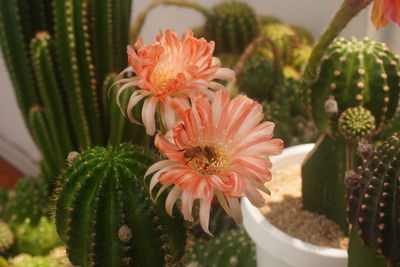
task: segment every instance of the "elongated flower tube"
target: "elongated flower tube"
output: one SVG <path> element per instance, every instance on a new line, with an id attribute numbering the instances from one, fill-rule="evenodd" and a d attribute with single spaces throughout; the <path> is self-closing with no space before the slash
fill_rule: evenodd
<path id="1" fill-rule="evenodd" d="M 123 90 L 136 86 L 138 89 L 131 95 L 127 108 L 127 113 L 130 120 L 135 123 L 137 122 L 131 112 L 134 106 L 138 104 L 142 99 L 146 98 L 142 110 L 142 121 L 146 129 L 147 134 L 154 135 L 156 131 L 156 126 L 154 117 L 157 106 L 160 105 L 160 113 L 163 124 L 167 129 L 171 129 L 175 123 L 175 114 L 170 105 L 171 100 L 176 97 L 181 97 L 185 98 L 189 97 L 194 93 L 200 92 L 212 97 L 214 93 L 208 88 L 217 89 L 221 89 L 222 85 L 214 81 L 214 79 L 227 80 L 233 80 L 235 76 L 234 72 L 229 69 L 220 67 L 221 63 L 219 59 L 212 56 L 214 51 L 214 41 L 208 42 L 203 38 L 198 39 L 194 37 L 192 30 L 187 30 L 179 40 L 175 32 L 171 30 L 167 30 L 164 35 L 161 31 L 157 36 L 156 42 L 145 45 L 141 38 L 136 42 L 135 46 L 136 50 L 129 45 L 127 49 L 128 55 L 129 67 L 120 73 L 117 83 L 122 84 L 117 94 L 117 102 L 119 105 L 119 97 Z M 135 72 L 136 76 L 132 78 L 123 78 L 124 74 L 131 71 Z"/>
<path id="2" fill-rule="evenodd" d="M 396 0 L 375 0 L 374 3 L 371 15 L 371 18 L 374 25 L 377 29 L 379 29 L 385 26 L 390 22 L 393 22 L 397 24 L 400 24 L 400 1 Z"/>
<path id="3" fill-rule="evenodd" d="M 182 201 L 182 214 L 186 220 L 193 221 L 192 210 L 194 200 L 200 200 L 200 223 L 205 232 L 209 233 L 208 228 L 211 201 L 215 195 L 225 210 L 239 224 L 243 221 L 238 198 L 246 196 L 254 206 L 260 207 L 265 204 L 265 200 L 258 190 L 268 192 L 264 185 L 271 177 L 269 155 L 281 154 L 283 143 L 281 139 L 272 139 L 274 127 L 274 123 L 268 122 L 260 123 L 263 117 L 261 105 L 245 96 L 241 95 L 230 101 L 227 89 L 221 89 L 216 94 L 214 99 L 210 100 L 204 95 L 191 99 L 192 106 L 177 99 L 172 101 L 172 106 L 181 119 L 173 128 L 173 139 L 168 139 L 158 134 L 155 139 L 155 146 L 169 158 L 154 164 L 147 170 L 145 177 L 154 172 L 150 182 L 150 194 L 158 183 L 163 184 L 158 192 L 157 197 L 168 187 L 172 186 L 165 203 L 167 212 L 171 215 L 174 204 L 180 197 Z"/>

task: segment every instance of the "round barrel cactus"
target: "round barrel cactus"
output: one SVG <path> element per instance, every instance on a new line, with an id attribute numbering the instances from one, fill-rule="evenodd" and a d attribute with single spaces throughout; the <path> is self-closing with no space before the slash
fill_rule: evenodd
<path id="1" fill-rule="evenodd" d="M 348 202 L 347 211 L 348 219 L 353 228 L 356 228 L 364 244 L 373 248 L 376 252 L 378 256 L 387 258 L 394 262 L 400 262 L 400 197 L 400 136 L 398 133 L 388 138 L 376 151 L 372 151 L 372 147 L 363 147 L 359 150 L 364 163 L 354 172 L 347 173 L 346 181 L 348 188 Z"/>
<path id="2" fill-rule="evenodd" d="M 66 244 L 68 256 L 72 264 L 84 267 L 89 266 L 161 266 L 180 262 L 183 254 L 186 242 L 186 234 L 182 217 L 176 214 L 173 218 L 166 215 L 164 207 L 160 207 L 149 199 L 149 193 L 143 182 L 143 175 L 152 162 L 153 155 L 142 148 L 127 144 L 114 147 L 98 147 L 88 150 L 69 158 L 70 164 L 61 175 L 55 218 L 58 233 Z"/>
<path id="3" fill-rule="evenodd" d="M 205 28 L 205 37 L 209 40 L 214 40 L 216 44 L 215 50 L 216 54 L 232 52 L 230 53 L 240 54 L 253 39 L 258 36 L 258 21 L 255 13 L 251 7 L 244 3 L 237 1 L 229 1 L 217 5 L 213 8 L 211 13 L 207 18 Z"/>
<path id="4" fill-rule="evenodd" d="M 397 56 L 382 43 L 372 41 L 366 38 L 361 41 L 357 41 L 354 37 L 350 40 L 339 38 L 334 41 L 326 52 L 321 65 L 318 79 L 311 86 L 309 91 L 312 116 L 317 126 L 322 133 L 330 133 L 329 118 L 324 106 L 327 100 L 336 100 L 338 108 L 338 115 L 348 108 L 351 107 L 361 106 L 370 111 L 375 118 L 376 129 L 375 134 L 380 131 L 393 116 L 396 110 L 399 99 L 400 80 L 399 63 Z"/>
<path id="5" fill-rule="evenodd" d="M 0 254 L 4 253 L 5 252 L 13 245 L 14 241 L 14 236 L 8 224 L 0 220 Z"/>

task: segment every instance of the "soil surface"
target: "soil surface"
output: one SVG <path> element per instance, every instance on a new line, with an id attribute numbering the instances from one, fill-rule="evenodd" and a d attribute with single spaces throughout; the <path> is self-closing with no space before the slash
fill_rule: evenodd
<path id="1" fill-rule="evenodd" d="M 291 165 L 287 167 L 273 172 L 273 179 L 265 185 L 272 191 L 271 196 L 264 194 L 267 204 L 266 206 L 260 209 L 269 221 L 272 224 L 284 232 L 292 236 L 301 240 L 315 245 L 334 248 L 347 249 L 348 245 L 348 238 L 344 236 L 339 227 L 336 223 L 328 219 L 324 216 L 312 213 L 302 209 L 301 196 L 301 165 Z"/>

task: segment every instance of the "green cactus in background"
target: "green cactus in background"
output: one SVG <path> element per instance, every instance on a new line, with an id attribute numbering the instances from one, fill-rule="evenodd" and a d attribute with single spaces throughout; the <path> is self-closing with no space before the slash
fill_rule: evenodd
<path id="1" fill-rule="evenodd" d="M 254 243 L 243 229 L 235 229 L 223 233 L 213 239 L 208 243 L 206 243 L 199 241 L 194 244 L 189 250 L 187 256 L 187 261 L 190 266 L 206 267 L 211 266 L 246 266 L 244 267 L 256 266 L 255 244 Z"/>
<path id="2" fill-rule="evenodd" d="M 8 224 L 0 220 L 0 254 L 2 254 L 6 252 L 14 243 L 14 236 Z"/>
<path id="3" fill-rule="evenodd" d="M 394 116 L 399 100 L 399 60 L 383 43 L 379 43 L 365 39 L 361 41 L 340 39 L 335 40 L 327 51 L 321 64 L 319 78 L 310 86 L 309 95 L 309 102 L 312 116 L 316 125 L 322 134 L 315 148 L 303 165 L 302 171 L 303 183 L 303 207 L 311 211 L 323 214 L 337 222 L 341 227 L 343 231 L 347 232 L 345 216 L 345 194 L 344 175 L 346 170 L 352 170 L 356 159 L 355 150 L 355 142 L 361 139 L 371 139 L 387 126 L 390 119 Z M 348 108 L 365 111 L 368 115 L 351 117 L 352 123 L 343 120 Z M 356 118 L 362 120 L 356 122 Z M 364 129 L 368 125 L 369 130 Z M 375 121 L 374 126 L 371 121 Z"/>
<path id="4" fill-rule="evenodd" d="M 42 256 L 32 256 L 28 254 L 21 254 L 11 259 L 10 260 L 10 267 L 60 267 L 64 267 L 64 266 L 60 264 L 57 260 Z"/>
<path id="5" fill-rule="evenodd" d="M 17 1 L 5 0 L 0 4 L 0 43 L 10 77 L 13 83 L 19 106 L 30 131 L 44 158 L 42 169 L 46 172 L 44 176 L 52 180 L 64 166 L 64 160 L 70 151 L 83 149 L 96 145 L 106 145 L 111 137 L 113 143 L 128 139 L 124 127 L 118 127 L 118 132 L 109 133 L 109 121 L 104 120 L 105 112 L 103 97 L 103 84 L 108 73 L 121 71 L 126 66 L 126 55 L 125 50 L 128 43 L 128 30 L 131 8 L 131 0 L 101 1 L 68 0 L 40 1 L 21 0 Z M 109 102 L 116 99 L 108 99 Z"/>
<path id="6" fill-rule="evenodd" d="M 70 166 L 61 174 L 56 211 L 56 219 L 57 231 L 67 246 L 68 256 L 72 264 L 82 266 L 145 266 L 160 266 L 164 264 L 174 264 L 180 262 L 186 245 L 186 234 L 183 224 L 183 219 L 178 215 L 172 218 L 165 214 L 164 207 L 160 207 L 149 199 L 147 191 L 142 182 L 143 176 L 155 156 L 140 148 L 128 144 L 104 148 L 99 147 L 87 150 L 71 159 Z"/>
<path id="7" fill-rule="evenodd" d="M 258 16 L 258 22 L 260 27 L 264 26 L 265 25 L 271 24 L 282 23 L 282 22 L 279 18 L 275 16 L 265 15 L 262 15 Z"/>
<path id="8" fill-rule="evenodd" d="M 43 255 L 47 254 L 50 250 L 62 243 L 56 231 L 55 227 L 54 222 L 50 222 L 48 218 L 44 217 L 41 217 L 39 223 L 33 227 L 29 222 L 14 225 L 14 229 L 18 250 L 21 253 L 27 253 L 31 255 Z"/>
<path id="9" fill-rule="evenodd" d="M 395 264 L 400 262 L 400 245 L 398 241 L 400 237 L 400 205 L 398 197 L 400 196 L 400 137 L 398 132 L 390 137 L 373 152 L 372 145 L 364 144 L 360 144 L 359 151 L 363 161 L 356 171 L 347 173 L 346 180 L 348 186 L 347 203 L 347 214 L 349 222 L 354 230 L 357 230 L 359 236 L 355 235 L 350 242 L 357 242 L 360 237 L 364 245 L 372 248 L 378 257 L 383 257 Z M 350 266 L 378 266 L 376 262 L 381 260 L 371 261 L 367 262 L 357 255 L 361 252 L 363 248 L 357 249 L 353 246 L 350 246 L 351 251 L 349 260 Z"/>
<path id="10" fill-rule="evenodd" d="M 312 33 L 307 29 L 303 27 L 296 25 L 290 25 L 290 26 L 294 31 L 299 39 L 300 42 L 305 45 L 312 46 L 314 43 L 314 38 Z"/>
<path id="11" fill-rule="evenodd" d="M 9 198 L 9 190 L 6 188 L 0 188 L 0 217 L 3 218 L 3 214 L 5 210 L 5 208 Z"/>
<path id="12" fill-rule="evenodd" d="M 65 246 L 59 246 L 52 249 L 47 256 L 49 258 L 57 260 L 61 265 L 63 267 L 73 267 L 68 258 Z"/>
<path id="13" fill-rule="evenodd" d="M 255 13 L 252 8 L 243 2 L 235 1 L 230 1 L 228 2 L 221 3 L 215 6 L 206 18 L 205 32 L 204 32 L 206 39 L 215 41 L 216 46 L 215 49 L 216 54 L 223 53 L 229 53 L 240 54 L 253 39 L 258 36 L 258 21 Z"/>
<path id="14" fill-rule="evenodd" d="M 312 47 L 307 45 L 300 45 L 293 49 L 293 60 L 292 64 L 295 69 L 299 71 L 302 71 L 310 56 L 312 51 Z"/>
<path id="15" fill-rule="evenodd" d="M 49 193 L 48 185 L 46 181 L 40 178 L 35 178 L 27 177 L 19 180 L 15 187 L 13 195 L 8 201 L 5 207 L 4 216 L 4 220 L 13 227 L 23 223 L 28 223 L 33 226 L 38 225 L 42 216 L 48 216 L 50 212 L 51 200 Z"/>

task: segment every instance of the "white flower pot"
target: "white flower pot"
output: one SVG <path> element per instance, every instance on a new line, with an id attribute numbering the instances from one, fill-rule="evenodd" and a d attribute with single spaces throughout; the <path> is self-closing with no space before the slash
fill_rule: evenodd
<path id="1" fill-rule="evenodd" d="M 313 245 L 292 237 L 283 232 L 268 222 L 260 210 L 252 205 L 247 198 L 243 198 L 241 204 L 244 217 L 244 227 L 256 244 L 257 262 L 257 266 L 262 267 L 341 267 L 347 266 L 347 250 L 329 248 Z M 285 149 L 281 155 L 271 158 L 273 165 L 273 170 L 279 169 L 292 164 L 301 163 L 314 146 L 313 144 L 306 144 L 292 147 Z"/>

